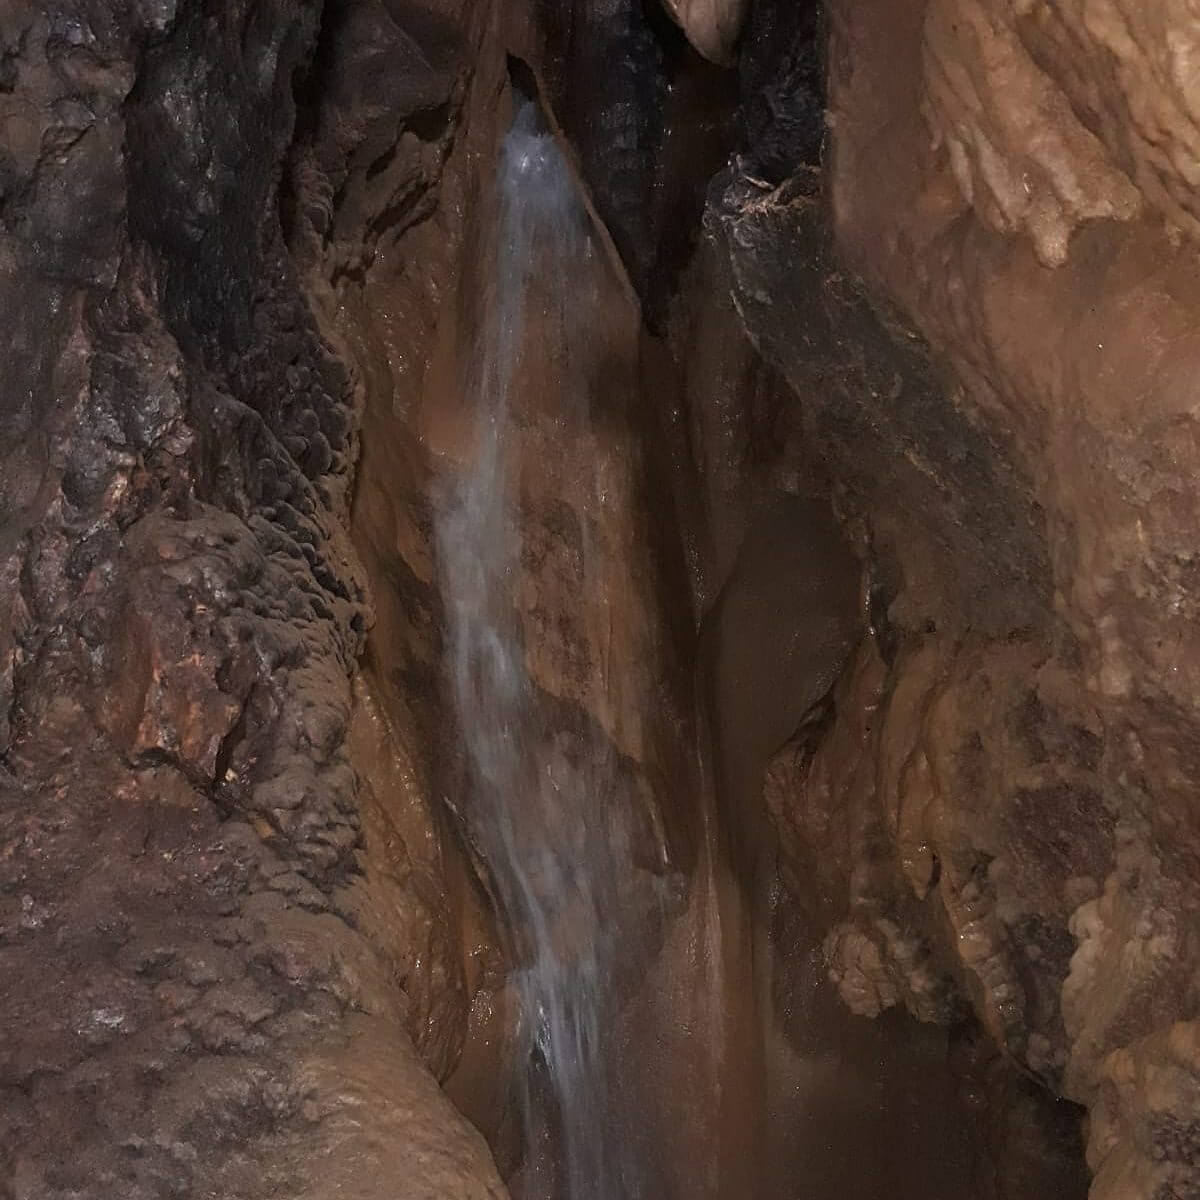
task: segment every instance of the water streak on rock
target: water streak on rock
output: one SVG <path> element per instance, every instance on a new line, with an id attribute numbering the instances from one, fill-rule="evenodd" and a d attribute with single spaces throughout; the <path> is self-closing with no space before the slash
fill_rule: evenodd
<path id="1" fill-rule="evenodd" d="M 517 605 L 522 559 L 519 428 L 527 416 L 524 399 L 516 395 L 523 355 L 558 353 L 559 394 L 537 400 L 558 406 L 553 418 L 570 430 L 588 427 L 589 397 L 579 350 L 587 318 L 587 264 L 597 253 L 569 166 L 534 103 L 522 104 L 502 149 L 499 172 L 500 204 L 494 294 L 485 297 L 485 321 L 470 386 L 477 438 L 470 468 L 435 516 L 441 579 L 448 611 L 448 655 L 470 778 L 466 818 L 510 933 L 530 1048 L 524 1096 L 526 1133 L 533 1140 L 550 1123 L 558 1146 L 558 1191 L 574 1200 L 608 1200 L 641 1194 L 633 1170 L 612 1134 L 613 1113 L 603 1045 L 614 1014 L 612 984 L 617 956 L 634 935 L 634 913 L 626 892 L 635 835 L 626 806 L 611 801 L 617 781 L 613 752 L 586 722 L 566 735 L 545 719 L 545 698 L 530 678 Z M 585 523 L 578 546 L 582 566 L 567 603 L 597 607 L 607 604 Z M 531 336 L 534 318 L 556 334 L 544 344 Z M 578 481 L 602 502 L 603 483 L 598 479 Z M 546 1105 L 537 1081 L 547 1075 L 552 1098 Z M 541 1156 L 532 1144 L 526 1158 L 535 1171 Z"/>

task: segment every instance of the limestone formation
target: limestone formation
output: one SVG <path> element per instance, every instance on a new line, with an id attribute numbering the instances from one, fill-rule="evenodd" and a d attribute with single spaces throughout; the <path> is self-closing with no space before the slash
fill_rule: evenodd
<path id="1" fill-rule="evenodd" d="M 611 978 L 612 1148 L 658 1163 L 645 1193 L 726 1200 L 876 1196 L 1149 1200 L 1200 1195 L 1200 606 L 1200 439 L 1193 393 L 1200 357 L 1200 32 L 1188 0 L 561 0 L 135 0 L 0 0 L 0 1197 L 27 1200 L 186 1197 L 546 1197 L 564 1177 L 540 1014 L 521 1010 L 520 974 L 539 935 L 565 957 L 601 939 L 621 940 Z M 529 247 L 528 319 L 510 364 L 516 555 L 508 606 L 549 784 L 588 794 L 587 830 L 563 814 L 540 831 L 562 848 L 617 837 L 626 866 L 604 885 L 645 917 L 635 936 L 618 938 L 566 895 L 553 930 L 518 929 L 500 899 L 447 672 L 448 588 L 434 514 L 478 466 L 478 345 L 505 285 L 497 249 L 500 146 L 520 105 L 533 104 L 565 156 L 584 239 L 571 279 L 546 279 L 547 256 Z"/>

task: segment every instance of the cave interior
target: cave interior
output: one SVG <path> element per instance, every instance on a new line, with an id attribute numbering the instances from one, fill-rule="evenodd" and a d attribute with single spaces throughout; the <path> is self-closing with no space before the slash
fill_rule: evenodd
<path id="1" fill-rule="evenodd" d="M 1185 0 L 145 0 L 0 0 L 0 423 L 0 1200 L 506 1200 L 1187 1200 L 1200 1194 L 1200 405 L 1200 23 Z"/>

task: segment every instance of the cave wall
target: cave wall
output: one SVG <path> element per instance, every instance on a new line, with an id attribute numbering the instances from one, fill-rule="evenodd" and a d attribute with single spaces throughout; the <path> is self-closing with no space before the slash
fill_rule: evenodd
<path id="1" fill-rule="evenodd" d="M 1197 1090 L 1194 914 L 1197 894 L 1195 778 L 1194 603 L 1195 454 L 1183 380 L 1191 373 L 1195 252 L 1175 147 L 1194 137 L 1186 96 L 1190 25 L 1147 20 L 1141 9 L 1112 3 L 1092 12 L 1034 4 L 1016 15 L 968 4 L 919 6 L 904 14 L 849 7 L 837 12 L 831 64 L 879 61 L 885 28 L 913 49 L 912 72 L 891 70 L 892 117 L 883 118 L 884 89 L 866 95 L 837 64 L 831 67 L 831 106 L 852 129 L 833 159 L 833 212 L 845 256 L 904 307 L 962 380 L 961 406 L 974 420 L 1007 430 L 1043 511 L 1055 613 L 1071 638 L 1077 730 L 1065 749 L 1042 737 L 1047 759 L 1085 774 L 1064 790 L 1065 812 L 1047 795 L 1031 813 L 1010 781 L 1007 808 L 1027 840 L 1059 827 L 1062 912 L 1046 925 L 1071 934 L 1071 958 L 1052 969 L 1064 1035 L 1043 1034 L 1060 1066 L 1063 1091 L 1090 1108 L 1088 1155 L 1094 1196 L 1184 1194 L 1196 1185 L 1194 1130 Z M 898 203 L 883 215 L 854 181 L 867 157 L 896 183 Z M 1028 884 L 1003 883 L 994 862 L 987 871 L 998 909 L 1031 892 Z M 1026 987 L 1024 1024 L 1033 1050 L 1037 1006 Z M 1011 849 L 1000 869 L 1013 878 L 1030 858 Z"/>
<path id="2" fill-rule="evenodd" d="M 823 958 L 849 1007 L 867 1015 L 899 1006 L 929 1022 L 977 1019 L 1009 1060 L 1051 1094 L 1084 1105 L 1093 1197 L 1185 1195 L 1196 1189 L 1196 904 L 1194 612 L 1195 450 L 1188 396 L 1195 327 L 1195 253 L 1182 148 L 1194 135 L 1188 88 L 1191 27 L 1181 15 L 1122 5 L 944 3 L 832 3 L 829 8 L 827 136 L 820 170 L 794 153 L 786 169 L 754 170 L 752 141 L 713 187 L 706 217 L 724 256 L 707 278 L 727 287 L 756 347 L 796 394 L 738 414 L 747 446 L 773 429 L 777 460 L 825 477 L 868 562 L 870 639 L 834 695 L 834 717 L 817 745 L 798 741 L 773 764 L 765 793 L 782 839 L 782 869 L 793 896 L 828 929 Z M 804 78 L 784 57 L 770 79 L 791 115 L 804 111 Z M 679 307 L 694 329 L 710 300 L 693 287 Z M 692 440 L 721 456 L 696 403 Z"/>
<path id="3" fill-rule="evenodd" d="M 504 51 L 524 53 L 569 121 L 591 121 L 574 84 L 596 76 L 614 46 L 629 66 L 603 93 L 597 144 L 580 137 L 583 158 L 625 146 L 637 165 L 593 192 L 636 272 L 658 123 L 637 89 L 663 90 L 642 59 L 659 53 L 642 6 L 579 7 L 579 28 L 562 27 L 562 13 L 493 5 L 146 5 L 117 18 L 91 5 L 7 6 L 2 84 L 4 288 L 15 320 L 6 359 L 4 717 L 4 1023 L 31 1036 L 4 1044 L 2 1170 L 22 1194 L 185 1195 L 202 1187 L 249 1195 L 285 1187 L 299 1195 L 402 1186 L 406 1195 L 501 1194 L 486 1148 L 435 1086 L 443 1080 L 513 1168 L 517 1153 L 508 1044 L 515 1020 L 499 936 L 463 824 L 450 819 L 462 768 L 441 690 L 442 620 L 431 561 L 429 500 L 438 461 L 458 462 L 463 413 L 452 395 L 488 283 L 481 229 L 493 205 L 493 161 L 511 103 Z M 678 909 L 697 853 L 685 647 L 692 630 L 686 599 L 664 625 L 654 589 L 686 591 L 670 519 L 650 521 L 649 407 L 638 403 L 639 306 L 607 241 L 614 345 L 602 348 L 629 378 L 608 413 L 614 506 L 601 529 L 624 575 L 610 579 L 622 618 L 606 631 L 546 625 L 573 560 L 553 504 L 535 496 L 528 519 L 538 553 L 523 601 L 545 693 L 612 744 L 646 829 L 638 876 L 671 875 Z M 615 690 L 597 692 L 579 656 L 608 661 Z M 643 1022 L 657 1005 L 650 979 L 640 1004 Z"/>
<path id="4" fill-rule="evenodd" d="M 1028 1160 L 997 1152 L 996 1196 L 1081 1186 L 1066 1146 L 1083 1104 L 1094 1198 L 1191 1194 L 1198 1167 L 1196 704 L 1195 435 L 1190 399 L 1196 310 L 1192 36 L 1183 5 L 833 0 L 823 62 L 814 5 L 672 4 L 695 47 L 728 65 L 732 27 L 744 25 L 736 68 L 702 62 L 653 4 L 408 4 L 136 3 L 120 14 L 84 0 L 0 3 L 0 302 L 11 327 L 4 353 L 0 661 L 0 1024 L 26 1033 L 0 1042 L 0 1179 L 18 1195 L 381 1192 L 397 1177 L 412 1196 L 503 1194 L 485 1145 L 437 1089 L 442 1079 L 513 1166 L 504 952 L 463 835 L 437 803 L 456 781 L 437 678 L 440 638 L 427 498 L 438 463 L 459 453 L 452 364 L 468 340 L 481 245 L 464 214 L 481 206 L 503 116 L 508 48 L 535 68 L 650 326 L 630 391 L 657 519 L 627 515 L 615 534 L 650 552 L 653 598 L 631 589 L 633 624 L 666 609 L 673 624 L 624 647 L 661 656 L 666 738 L 625 727 L 569 678 L 570 637 L 538 666 L 546 687 L 588 710 L 650 778 L 662 841 L 687 863 L 696 849 L 679 749 L 689 741 L 686 667 L 693 628 L 721 589 L 757 505 L 800 487 L 829 493 L 866 566 L 863 638 L 821 724 L 774 759 L 764 786 L 792 911 L 820 932 L 820 965 L 854 1014 L 972 1030 L 968 1068 Z M 547 533 L 540 586 L 553 594 L 557 544 Z"/>
<path id="5" fill-rule="evenodd" d="M 9 323 L 4 374 L 3 708 L 0 899 L 0 1190 L 21 1196 L 324 1195 L 350 1185 L 360 1194 L 495 1196 L 503 1192 L 484 1143 L 445 1100 L 429 1070 L 445 1073 L 454 1057 L 455 1024 L 430 1012 L 455 1000 L 443 883 L 409 855 L 388 804 L 350 764 L 351 680 L 371 613 L 365 577 L 345 527 L 357 445 L 353 370 L 324 334 L 284 246 L 278 200 L 282 165 L 294 128 L 293 82 L 310 69 L 322 14 L 319 5 L 15 3 L 2 6 L 0 62 L 2 305 Z"/>
<path id="6" fill-rule="evenodd" d="M 611 1036 L 610 1071 L 640 1075 L 655 1105 L 615 1105 L 613 1139 L 631 1143 L 690 1136 L 710 1118 L 699 1098 L 687 1119 L 657 1123 L 670 1084 L 704 1096 L 711 1056 L 702 1044 L 705 997 L 656 963 L 671 919 L 681 924 L 668 955 L 700 973 L 693 880 L 703 832 L 697 796 L 689 670 L 693 623 L 655 412 L 641 375 L 642 311 L 620 244 L 631 232 L 621 214 L 642 217 L 655 153 L 643 104 L 629 90 L 647 86 L 637 62 L 592 92 L 596 111 L 587 114 L 579 81 L 595 79 L 598 48 L 643 45 L 645 16 L 637 6 L 573 13 L 534 5 L 468 5 L 420 22 L 398 7 L 364 3 L 323 31 L 312 74 L 299 90 L 312 100 L 289 155 L 288 242 L 329 332 L 354 367 L 362 444 L 350 529 L 371 586 L 375 620 L 366 642 L 361 685 L 397 757 L 408 763 L 412 795 L 434 813 L 434 839 L 466 853 L 472 869 L 442 861 L 451 926 L 461 942 L 464 1009 L 445 1005 L 434 1016 L 458 1056 L 446 1088 L 489 1139 L 507 1175 L 521 1166 L 520 1095 L 529 1066 L 512 973 L 527 966 L 528 933 L 496 920 L 498 865 L 486 862 L 487 799 L 473 784 L 448 676 L 452 644 L 438 523 L 479 456 L 487 396 L 480 385 L 490 326 L 508 281 L 500 268 L 500 149 L 524 90 L 533 91 L 559 135 L 586 116 L 608 140 L 561 144 L 573 162 L 589 247 L 564 290 L 554 258 L 535 263 L 508 404 L 507 442 L 521 555 L 512 577 L 513 621 L 539 733 L 555 771 L 573 763 L 556 844 L 575 845 L 587 833 L 627 847 L 629 863 L 621 878 L 590 880 L 610 928 L 562 930 L 557 937 L 621 942 L 606 988 L 629 1002 Z M 589 186 L 588 155 L 615 147 L 638 157 L 637 175 L 613 171 L 606 186 Z M 691 1170 L 693 1156 L 644 1152 L 661 1176 Z M 420 102 L 399 107 L 379 81 L 403 80 Z M 504 797 L 515 813 L 533 800 L 518 794 Z M 528 1163 L 527 1175 L 554 1167 Z"/>

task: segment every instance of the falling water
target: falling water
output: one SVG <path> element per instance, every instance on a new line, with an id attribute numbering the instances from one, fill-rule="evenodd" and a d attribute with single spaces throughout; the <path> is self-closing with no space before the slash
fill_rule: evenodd
<path id="1" fill-rule="evenodd" d="M 540 335 L 551 329 L 555 348 L 538 343 L 532 353 L 557 355 L 555 394 L 535 401 L 556 406 L 552 418 L 571 437 L 589 422 L 588 384 L 579 363 L 588 334 L 588 263 L 597 253 L 567 162 L 534 103 L 521 106 L 503 146 L 499 172 L 499 223 L 494 293 L 489 295 L 471 390 L 477 439 L 470 467 L 436 514 L 439 567 L 448 611 L 453 689 L 470 771 L 467 823 L 512 936 L 530 1063 L 524 1098 L 526 1130 L 553 1124 L 558 1146 L 557 1193 L 573 1200 L 629 1200 L 647 1194 L 629 1153 L 612 1134 L 614 1106 L 605 1051 L 613 1014 L 611 986 L 618 952 L 632 937 L 634 914 L 629 882 L 634 835 L 610 744 L 583 719 L 548 718 L 547 700 L 530 678 L 516 601 L 522 569 L 520 506 L 520 425 L 528 419 L 528 396 L 518 390 L 522 357 L 531 353 L 533 319 Z M 606 604 L 604 581 L 597 574 L 585 518 L 581 539 L 582 574 L 567 602 L 594 607 Z M 585 507 L 604 503 L 602 481 L 576 480 Z M 535 1082 L 539 1074 L 548 1079 L 553 1098 L 547 1113 Z"/>

